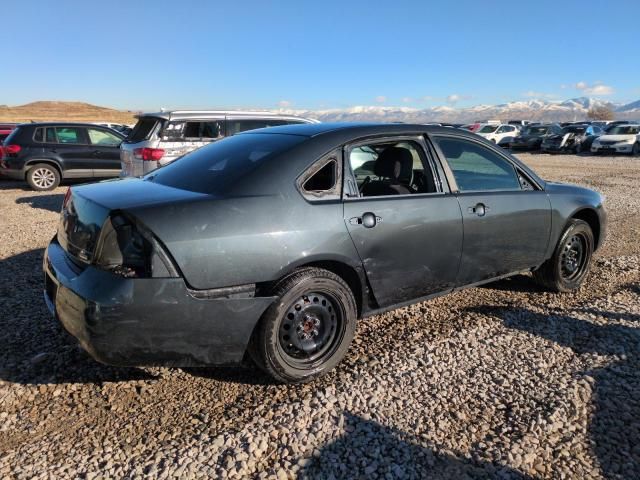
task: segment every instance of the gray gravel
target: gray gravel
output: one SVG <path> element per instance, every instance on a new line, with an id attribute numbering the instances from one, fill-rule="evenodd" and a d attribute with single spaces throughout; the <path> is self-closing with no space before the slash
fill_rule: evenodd
<path id="1" fill-rule="evenodd" d="M 50 193 L 34 193 L 15 182 L 0 182 L 0 474 L 0 478 L 246 478 L 552 478 L 640 478 L 640 250 L 640 160 L 627 158 L 519 155 L 545 178 L 583 184 L 605 193 L 611 222 L 606 246 L 598 254 L 586 286 L 574 294 L 558 295 L 539 290 L 526 275 L 387 313 L 359 323 L 355 343 L 337 371 L 311 384 L 291 387 L 270 384 L 268 379 L 250 367 L 219 369 L 112 368 L 95 363 L 72 343 L 48 314 L 42 300 L 40 265 L 43 249 L 54 232 L 64 187 Z"/>

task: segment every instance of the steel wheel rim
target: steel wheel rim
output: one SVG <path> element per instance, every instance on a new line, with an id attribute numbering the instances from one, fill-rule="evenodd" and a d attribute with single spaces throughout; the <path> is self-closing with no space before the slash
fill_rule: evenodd
<path id="1" fill-rule="evenodd" d="M 569 237 L 564 243 L 560 257 L 560 272 L 562 277 L 567 280 L 576 280 L 584 273 L 586 264 L 588 249 L 588 245 L 586 237 L 580 233 L 576 233 Z"/>
<path id="2" fill-rule="evenodd" d="M 55 182 L 55 175 L 51 170 L 43 168 L 38 168 L 33 172 L 32 177 L 33 183 L 40 188 L 49 188 L 53 186 Z"/>
<path id="3" fill-rule="evenodd" d="M 286 362 L 291 366 L 297 368 L 310 368 L 321 364 L 334 354 L 344 333 L 344 322 L 345 314 L 337 299 L 327 292 L 312 291 L 301 295 L 291 303 L 281 320 L 278 329 L 278 348 Z"/>

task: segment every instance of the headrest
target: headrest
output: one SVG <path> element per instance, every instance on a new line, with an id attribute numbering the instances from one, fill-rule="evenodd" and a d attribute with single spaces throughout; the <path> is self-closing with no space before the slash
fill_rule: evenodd
<path id="1" fill-rule="evenodd" d="M 410 183 L 413 173 L 413 157 L 408 149 L 400 147 L 389 147 L 382 151 L 376 160 L 374 172 L 376 176 L 389 178 L 400 181 L 402 183 Z"/>

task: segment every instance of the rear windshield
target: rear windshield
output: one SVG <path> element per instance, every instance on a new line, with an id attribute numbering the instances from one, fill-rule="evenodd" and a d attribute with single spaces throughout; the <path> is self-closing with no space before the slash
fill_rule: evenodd
<path id="1" fill-rule="evenodd" d="M 544 135 L 548 132 L 548 127 L 528 127 L 523 133 L 526 135 Z"/>
<path id="2" fill-rule="evenodd" d="M 562 133 L 566 134 L 569 133 L 580 133 L 580 134 L 585 132 L 587 128 L 586 126 L 567 126 L 562 129 Z"/>
<path id="3" fill-rule="evenodd" d="M 144 179 L 164 185 L 185 190 L 207 194 L 224 192 L 227 188 L 243 178 L 268 160 L 286 151 L 305 140 L 302 136 L 279 134 L 243 134 L 229 137 L 196 150 L 161 168 L 147 175 Z"/>
<path id="4" fill-rule="evenodd" d="M 160 120 L 160 119 L 153 117 L 141 117 L 138 121 L 129 135 L 127 136 L 126 141 L 128 143 L 135 143 L 143 141 L 148 139 L 154 128 Z"/>
<path id="5" fill-rule="evenodd" d="M 20 133 L 21 129 L 21 127 L 16 127 L 13 131 L 0 141 L 0 143 L 5 143 L 9 144 L 16 139 L 17 139 Z"/>

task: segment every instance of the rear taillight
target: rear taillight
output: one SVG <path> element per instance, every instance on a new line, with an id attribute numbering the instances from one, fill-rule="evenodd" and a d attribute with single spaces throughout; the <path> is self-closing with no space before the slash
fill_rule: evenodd
<path id="1" fill-rule="evenodd" d="M 169 256 L 152 233 L 123 214 L 115 214 L 108 218 L 103 226 L 96 250 L 95 261 L 96 266 L 109 271 L 117 275 L 129 278 L 174 277 L 179 277 L 177 270 Z"/>
<path id="2" fill-rule="evenodd" d="M 152 148 L 144 147 L 146 148 L 137 148 L 133 150 L 134 158 L 143 160 L 144 161 L 157 161 L 161 159 L 165 153 L 164 149 Z"/>
<path id="3" fill-rule="evenodd" d="M 71 187 L 68 187 L 63 200 L 62 209 L 64 210 L 67 206 L 68 202 L 71 197 Z"/>
<path id="4" fill-rule="evenodd" d="M 21 150 L 21 146 L 15 144 L 11 144 L 2 147 L 2 151 L 4 155 L 14 155 L 18 154 Z"/>

